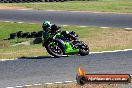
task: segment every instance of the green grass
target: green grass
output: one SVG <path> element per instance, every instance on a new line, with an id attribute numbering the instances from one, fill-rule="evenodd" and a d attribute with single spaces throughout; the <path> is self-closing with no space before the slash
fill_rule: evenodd
<path id="1" fill-rule="evenodd" d="M 1 29 L 0 35 L 0 39 L 6 38 L 9 37 L 9 34 L 12 33 L 16 32 L 21 30 L 26 32 L 30 31 L 28 32 L 35 31 L 39 31 L 41 28 L 41 26 L 37 24 L 31 25 L 33 24 L 29 24 L 23 23 L 24 24 L 12 23 L 0 23 L 0 31 Z"/>
<path id="2" fill-rule="evenodd" d="M 79 35 L 80 39 L 86 42 L 89 46 L 91 51 L 103 51 L 110 50 L 125 49 L 132 48 L 132 31 L 127 31 L 123 29 L 113 28 L 104 29 L 96 27 L 86 27 L 70 26 L 66 26 L 61 28 L 69 31 L 74 31 Z M 0 58 L 12 58 L 32 56 L 41 56 L 48 55 L 48 54 L 44 48 L 43 49 L 42 44 L 31 45 L 27 46 L 23 45 L 13 46 L 11 46 L 20 42 L 29 40 L 31 39 L 25 39 L 19 38 L 21 39 L 6 40 L 2 40 L 9 37 L 9 34 L 14 32 L 21 31 L 25 31 L 23 32 L 30 31 L 28 32 L 35 31 L 40 31 L 41 29 L 41 24 L 28 24 L 24 23 L 20 24 L 16 23 L 8 23 L 0 22 L 0 28 L 1 32 L 0 33 Z"/>
<path id="3" fill-rule="evenodd" d="M 7 6 L 5 5 L 10 6 L 15 6 L 27 8 L 32 8 L 38 10 L 59 10 L 74 11 L 92 11 L 107 12 L 115 12 L 128 13 L 132 13 L 132 0 L 99 0 L 95 1 L 76 1 L 62 2 L 64 3 L 59 2 L 55 3 L 57 2 L 41 3 L 24 3 L 8 4 L 1 4 L 2 7 L 2 5 Z"/>

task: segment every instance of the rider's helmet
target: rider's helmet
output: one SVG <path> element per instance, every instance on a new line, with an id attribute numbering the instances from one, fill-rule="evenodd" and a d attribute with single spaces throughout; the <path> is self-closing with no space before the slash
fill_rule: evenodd
<path id="1" fill-rule="evenodd" d="M 42 25 L 42 27 L 44 31 L 49 27 L 51 26 L 51 25 L 50 21 L 44 21 Z"/>

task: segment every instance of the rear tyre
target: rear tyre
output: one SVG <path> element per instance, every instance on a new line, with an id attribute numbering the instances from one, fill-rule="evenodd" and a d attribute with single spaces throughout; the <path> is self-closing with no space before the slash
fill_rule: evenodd
<path id="1" fill-rule="evenodd" d="M 52 43 L 49 43 L 45 45 L 45 47 L 48 53 L 53 56 L 58 58 L 64 55 L 64 48 L 63 48 L 61 43 L 57 41 L 53 41 Z"/>

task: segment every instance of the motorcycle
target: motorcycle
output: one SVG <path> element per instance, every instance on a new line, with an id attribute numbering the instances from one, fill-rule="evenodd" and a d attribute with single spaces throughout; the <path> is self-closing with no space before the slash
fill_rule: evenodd
<path id="1" fill-rule="evenodd" d="M 89 49 L 88 45 L 83 42 L 84 41 L 79 40 L 78 35 L 74 32 L 73 31 L 71 32 L 67 35 L 66 34 L 65 36 L 63 32 L 57 32 L 54 34 L 53 34 L 50 32 L 44 32 L 43 35 L 42 44 L 43 42 L 43 47 L 45 47 L 48 53 L 53 56 L 56 57 L 61 57 L 65 55 L 79 55 L 84 56 L 89 54 Z"/>

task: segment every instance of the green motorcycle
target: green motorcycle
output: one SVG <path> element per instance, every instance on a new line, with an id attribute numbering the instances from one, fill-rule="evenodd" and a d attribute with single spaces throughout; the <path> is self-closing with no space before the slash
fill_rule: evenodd
<path id="1" fill-rule="evenodd" d="M 61 32 L 60 31 L 53 34 L 49 31 L 45 32 L 43 34 L 43 47 L 45 47 L 48 53 L 53 56 L 56 57 L 60 57 L 66 55 L 79 55 L 84 56 L 89 54 L 89 49 L 88 45 L 87 45 L 83 42 L 78 39 L 78 35 L 74 32 L 73 31 L 68 34 L 65 33 L 65 31 Z"/>

